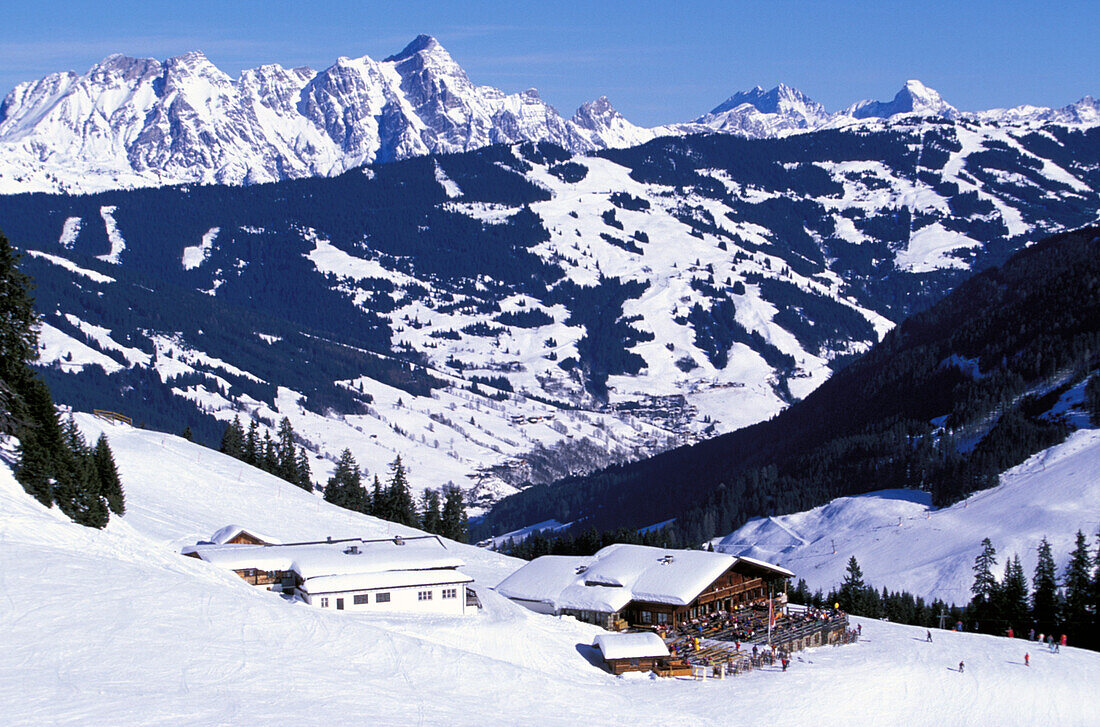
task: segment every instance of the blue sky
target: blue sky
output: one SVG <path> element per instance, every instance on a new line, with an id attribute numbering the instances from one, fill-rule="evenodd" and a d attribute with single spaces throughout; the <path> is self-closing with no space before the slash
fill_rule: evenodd
<path id="1" fill-rule="evenodd" d="M 1100 3 L 1071 0 L 1054 3 L 976 0 L 855 2 L 819 0 L 722 1 L 498 2 L 282 2 L 278 0 L 109 0 L 6 0 L 0 31 L 0 93 L 5 94 L 17 83 L 60 70 L 84 71 L 110 53 L 164 58 L 198 48 L 230 75 L 265 62 L 326 68 L 339 56 L 382 58 L 399 50 L 418 33 L 434 34 L 476 82 L 514 91 L 534 87 L 566 116 L 584 101 L 606 94 L 629 120 L 645 125 L 690 119 L 705 112 L 739 89 L 785 82 L 835 110 L 862 98 L 890 99 L 908 78 L 918 78 L 963 110 L 1027 104 L 1061 106 L 1087 94 L 1100 95 L 1100 45 L 1094 37 L 1100 25 Z"/>

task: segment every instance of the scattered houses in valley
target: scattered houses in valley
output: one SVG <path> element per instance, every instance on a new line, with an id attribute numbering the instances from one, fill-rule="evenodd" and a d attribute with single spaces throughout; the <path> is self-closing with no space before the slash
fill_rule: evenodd
<path id="1" fill-rule="evenodd" d="M 472 603 L 477 601 L 468 585 L 473 579 L 458 570 L 464 562 L 449 552 L 441 537 L 430 535 L 369 540 L 357 538 L 282 544 L 267 541 L 234 526 L 217 531 L 211 542 L 184 547 L 182 553 L 235 572 L 249 583 L 298 597 L 316 607 L 339 610 L 374 611 L 401 611 L 459 615 L 466 613 L 468 594 Z"/>

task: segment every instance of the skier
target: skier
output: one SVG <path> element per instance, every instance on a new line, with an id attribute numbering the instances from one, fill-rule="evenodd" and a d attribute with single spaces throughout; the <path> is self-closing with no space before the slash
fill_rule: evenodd
<path id="1" fill-rule="evenodd" d="M 933 641 L 932 636 L 930 631 L 929 629 L 926 633 L 926 640 L 929 644 Z"/>
<path id="2" fill-rule="evenodd" d="M 1014 638 L 1014 632 L 1011 626 L 1007 629 L 1007 637 L 1011 639 Z"/>
<path id="3" fill-rule="evenodd" d="M 1029 640 L 1031 641 L 1035 641 L 1035 629 L 1031 628 L 1029 632 Z"/>
<path id="4" fill-rule="evenodd" d="M 960 660 L 959 664 L 959 668 L 958 669 L 960 673 L 964 673 L 964 662 Z"/>
<path id="5" fill-rule="evenodd" d="M 1025 666 L 1030 666 L 1029 661 L 1029 653 L 1025 653 Z"/>

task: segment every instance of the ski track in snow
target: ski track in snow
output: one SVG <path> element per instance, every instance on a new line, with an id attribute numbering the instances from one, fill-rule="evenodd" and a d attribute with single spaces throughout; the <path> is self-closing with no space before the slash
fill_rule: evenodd
<path id="1" fill-rule="evenodd" d="M 22 491 L 6 467 L 0 469 L 0 582 L 4 587 L 5 648 L 0 650 L 0 694 L 5 698 L 4 724 L 329 724 L 362 713 L 376 724 L 511 724 L 570 725 L 779 723 L 949 725 L 1095 725 L 1094 685 L 1100 680 L 1100 655 L 1069 647 L 1055 656 L 1021 640 L 935 631 L 933 644 L 924 643 L 924 629 L 860 619 L 864 639 L 855 645 L 798 652 L 788 673 L 771 668 L 723 681 L 619 679 L 590 664 L 585 657 L 597 627 L 532 613 L 487 590 L 520 562 L 468 546 L 453 544 L 475 579 L 485 610 L 467 617 L 351 614 L 321 611 L 249 586 L 232 574 L 178 554 L 178 547 L 233 521 L 287 539 L 327 535 L 383 536 L 411 530 L 342 510 L 243 463 L 169 435 L 109 424 L 78 414 L 78 422 L 89 438 L 108 432 L 126 491 L 128 512 L 100 532 L 71 524 L 55 510 L 45 510 Z M 1030 652 L 1032 667 L 1023 666 L 1023 653 Z"/>

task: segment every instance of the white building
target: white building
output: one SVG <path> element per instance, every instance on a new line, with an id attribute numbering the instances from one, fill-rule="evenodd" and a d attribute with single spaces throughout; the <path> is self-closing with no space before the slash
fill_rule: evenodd
<path id="1" fill-rule="evenodd" d="M 283 544 L 201 544 L 185 547 L 183 553 L 235 572 L 250 583 L 297 596 L 315 607 L 338 610 L 382 612 L 418 612 L 459 615 L 467 612 L 467 586 L 473 579 L 458 570 L 464 563 L 450 552 L 439 537 L 427 535 L 374 540 L 349 539 Z"/>

